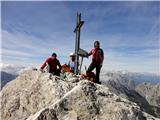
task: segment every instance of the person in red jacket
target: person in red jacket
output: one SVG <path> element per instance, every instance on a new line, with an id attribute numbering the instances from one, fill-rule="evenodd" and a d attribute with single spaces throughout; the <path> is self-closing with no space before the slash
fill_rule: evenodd
<path id="1" fill-rule="evenodd" d="M 52 56 L 47 59 L 43 64 L 40 69 L 41 69 L 42 72 L 43 70 L 48 64 L 49 68 L 49 73 L 52 73 L 54 75 L 60 76 L 61 70 L 62 68 L 60 63 L 58 59 L 57 60 L 57 56 L 56 53 L 53 53 Z M 57 68 L 58 66 L 59 68 L 60 69 Z"/>
<path id="2" fill-rule="evenodd" d="M 99 41 L 95 41 L 94 43 L 94 47 L 88 54 L 89 56 L 92 55 L 92 61 L 87 71 L 87 74 L 90 74 L 93 70 L 94 69 L 96 68 L 96 83 L 102 84 L 101 83 L 99 79 L 100 72 L 103 62 L 104 58 L 104 54 L 102 49 L 100 47 L 100 42 Z"/>

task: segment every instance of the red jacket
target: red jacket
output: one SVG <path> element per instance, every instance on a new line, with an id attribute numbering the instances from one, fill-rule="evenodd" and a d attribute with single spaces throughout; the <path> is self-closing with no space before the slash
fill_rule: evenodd
<path id="1" fill-rule="evenodd" d="M 61 67 L 60 63 L 58 59 L 52 59 L 50 56 L 44 63 L 41 67 L 41 69 L 45 69 L 44 68 L 47 64 L 48 63 L 50 70 L 49 68 L 49 73 L 55 72 L 57 70 L 57 66 L 58 66 L 60 70 L 61 68 Z"/>
<path id="2" fill-rule="evenodd" d="M 89 55 L 92 55 L 92 63 L 96 64 L 101 65 L 103 64 L 104 56 L 103 50 L 101 48 L 97 49 L 94 48 L 90 51 Z"/>

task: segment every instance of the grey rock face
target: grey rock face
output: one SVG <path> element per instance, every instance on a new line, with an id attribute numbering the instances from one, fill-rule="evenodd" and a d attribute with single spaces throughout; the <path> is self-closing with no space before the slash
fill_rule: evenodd
<path id="1" fill-rule="evenodd" d="M 144 82 L 152 83 L 155 84 L 160 83 L 160 76 L 159 74 L 149 73 L 142 73 L 123 71 L 104 71 L 106 72 L 102 72 L 101 75 L 102 82 L 104 83 L 108 80 L 112 80 L 117 82 L 123 85 L 132 90 L 135 90 L 135 87 L 140 84 Z"/>
<path id="2" fill-rule="evenodd" d="M 17 77 L 17 75 L 14 75 L 1 71 L 0 76 L 1 74 L 1 81 L 0 86 L 1 88 L 7 84 L 9 82 Z"/>
<path id="3" fill-rule="evenodd" d="M 87 81 L 82 81 L 68 93 L 60 100 L 58 101 L 54 104 L 39 111 L 39 112 L 32 116 L 31 116 L 26 120 L 151 120 L 151 119 L 155 120 L 157 119 L 141 111 L 139 106 L 136 104 L 128 100 L 118 96 L 110 91 L 109 89 L 95 84 Z"/>
<path id="4" fill-rule="evenodd" d="M 148 114 L 145 110 L 141 109 L 141 106 L 131 99 L 132 96 L 126 95 L 131 93 L 126 87 L 121 85 L 117 85 L 111 82 L 106 86 L 96 84 L 91 82 L 87 80 L 81 80 L 77 77 L 74 77 L 74 80 L 72 81 L 73 78 L 64 80 L 60 78 L 55 76 L 51 76 L 50 74 L 37 71 L 29 70 L 31 71 L 25 71 L 22 75 L 18 76 L 16 80 L 10 82 L 2 89 L 1 94 L 1 107 L 0 111 L 1 111 L 2 120 L 27 120 L 25 119 L 32 120 L 159 120 L 153 116 Z"/>
<path id="5" fill-rule="evenodd" d="M 128 74 L 124 74 L 120 72 L 108 72 L 101 74 L 101 78 L 103 83 L 105 84 L 105 83 L 109 84 L 107 83 L 109 80 L 114 81 L 120 84 L 121 84 L 129 89 L 134 90 L 135 88 L 135 84 L 134 80 L 129 77 Z"/>
<path id="6" fill-rule="evenodd" d="M 114 81 L 110 80 L 106 83 L 108 84 L 105 84 L 110 90 L 111 91 L 117 95 L 129 100 L 136 103 L 140 106 L 142 110 L 155 116 L 160 117 L 160 108 L 158 106 L 154 106 L 147 101 L 144 96 L 140 95 L 139 93 L 134 90 L 129 89 L 125 86 Z"/>
<path id="7" fill-rule="evenodd" d="M 16 80 L 12 81 L 5 86 L 2 90 L 1 95 L 2 93 L 1 106 L 2 104 L 1 109 L 2 119 L 5 120 L 16 120 L 25 119 L 31 114 L 36 112 L 44 107 L 45 107 L 54 103 L 55 101 L 60 99 L 66 93 L 72 88 L 72 86 L 56 77 L 51 78 L 50 79 L 49 74 L 35 71 L 26 71 L 26 72 L 20 75 Z"/>
<path id="8" fill-rule="evenodd" d="M 141 84 L 136 87 L 136 91 L 143 96 L 144 96 L 149 103 L 154 106 L 158 106 L 160 109 L 160 84 L 155 84 L 147 83 L 143 83 Z"/>

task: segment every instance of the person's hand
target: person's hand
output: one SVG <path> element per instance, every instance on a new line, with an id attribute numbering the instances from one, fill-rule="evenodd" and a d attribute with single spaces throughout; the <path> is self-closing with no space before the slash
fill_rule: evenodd
<path id="1" fill-rule="evenodd" d="M 40 71 L 43 72 L 44 72 L 43 69 L 40 68 Z"/>
<path id="2" fill-rule="evenodd" d="M 102 67 L 102 64 L 99 66 Z"/>
<path id="3" fill-rule="evenodd" d="M 88 52 L 87 57 L 89 57 L 90 56 Z"/>
<path id="4" fill-rule="evenodd" d="M 64 71 L 65 70 L 61 69 L 61 73 L 64 73 Z"/>

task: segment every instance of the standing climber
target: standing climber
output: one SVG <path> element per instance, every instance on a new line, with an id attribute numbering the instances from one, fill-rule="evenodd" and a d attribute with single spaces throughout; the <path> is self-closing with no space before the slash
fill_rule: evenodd
<path id="1" fill-rule="evenodd" d="M 73 71 L 74 73 L 75 63 L 75 54 L 74 53 L 70 53 L 69 58 L 70 56 L 70 60 L 69 60 L 68 65 L 70 68 L 72 73 Z"/>
<path id="2" fill-rule="evenodd" d="M 60 76 L 61 71 L 61 67 L 62 68 L 60 63 L 58 59 L 57 60 L 57 56 L 56 53 L 54 53 L 51 55 L 52 56 L 48 58 L 41 67 L 40 70 L 43 71 L 43 70 L 48 64 L 49 68 L 49 73 L 52 73 L 54 75 Z M 57 67 L 58 65 L 59 69 Z"/>
<path id="3" fill-rule="evenodd" d="M 102 84 L 101 83 L 99 79 L 101 78 L 99 78 L 100 72 L 103 62 L 104 58 L 104 54 L 102 49 L 100 47 L 100 42 L 99 41 L 95 41 L 94 43 L 94 47 L 88 54 L 89 56 L 92 55 L 92 61 L 87 71 L 87 74 L 89 74 L 94 70 L 92 69 L 96 68 L 96 83 Z"/>

